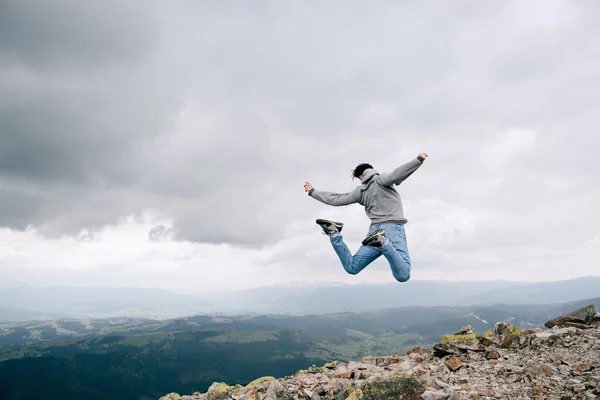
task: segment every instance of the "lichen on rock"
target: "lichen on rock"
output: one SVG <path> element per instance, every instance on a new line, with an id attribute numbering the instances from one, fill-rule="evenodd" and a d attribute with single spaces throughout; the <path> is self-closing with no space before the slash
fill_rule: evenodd
<path id="1" fill-rule="evenodd" d="M 258 378 L 251 382 L 247 385 L 245 386 L 248 387 L 255 388 L 264 384 L 269 383 L 275 380 L 276 379 L 272 376 L 263 376 L 265 377 Z"/>
<path id="2" fill-rule="evenodd" d="M 207 400 L 224 400 L 228 398 L 230 393 L 233 388 L 225 383 L 213 383 L 209 388 L 207 392 Z"/>
<path id="3" fill-rule="evenodd" d="M 417 400 L 421 394 L 426 390 L 421 382 L 414 378 L 404 376 L 406 377 L 388 378 L 381 378 L 368 382 L 362 387 L 363 397 L 364 400 Z"/>
<path id="4" fill-rule="evenodd" d="M 493 329 L 494 335 L 498 336 L 510 334 L 511 335 L 518 335 L 522 332 L 521 331 L 518 327 L 512 324 L 504 322 L 497 322 L 494 326 L 494 331 Z"/>
<path id="5" fill-rule="evenodd" d="M 266 395 L 265 400 L 293 400 L 293 396 L 289 392 L 285 386 L 277 380 L 274 380 L 269 384 Z"/>
<path id="6" fill-rule="evenodd" d="M 360 388 L 356 388 L 350 392 L 348 397 L 346 397 L 346 400 L 362 400 L 364 399 L 364 395 L 361 389 Z"/>
<path id="7" fill-rule="evenodd" d="M 458 341 L 466 341 L 475 340 L 477 336 L 476 333 L 471 333 L 469 334 L 462 334 L 446 335 L 442 337 L 441 343 L 448 343 Z"/>

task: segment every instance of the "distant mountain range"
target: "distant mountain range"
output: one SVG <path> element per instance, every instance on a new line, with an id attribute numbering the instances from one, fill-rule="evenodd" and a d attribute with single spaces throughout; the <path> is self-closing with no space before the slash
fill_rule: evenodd
<path id="1" fill-rule="evenodd" d="M 199 314 L 267 314 L 271 313 L 297 315 L 302 314 L 319 314 L 352 311 L 361 311 L 414 306 L 468 306 L 502 304 L 508 305 L 525 304 L 548 304 L 569 302 L 600 296 L 600 277 L 589 276 L 576 279 L 554 282 L 508 282 L 498 281 L 476 282 L 422 281 L 414 280 L 407 283 L 373 284 L 356 284 L 352 285 L 335 283 L 302 284 L 271 286 L 246 290 L 199 295 L 178 294 L 164 290 L 127 287 L 110 288 L 104 287 L 45 287 L 26 284 L 0 288 L 0 321 L 43 320 L 65 318 L 101 318 L 116 317 L 173 318 Z"/>

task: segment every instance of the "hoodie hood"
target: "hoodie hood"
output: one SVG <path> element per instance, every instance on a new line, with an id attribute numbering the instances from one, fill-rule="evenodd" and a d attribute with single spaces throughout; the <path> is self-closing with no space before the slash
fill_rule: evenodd
<path id="1" fill-rule="evenodd" d="M 379 174 L 373 169 L 368 169 L 363 172 L 363 179 L 361 183 L 361 190 L 364 191 L 369 186 L 371 182 L 373 182 L 372 178 Z"/>

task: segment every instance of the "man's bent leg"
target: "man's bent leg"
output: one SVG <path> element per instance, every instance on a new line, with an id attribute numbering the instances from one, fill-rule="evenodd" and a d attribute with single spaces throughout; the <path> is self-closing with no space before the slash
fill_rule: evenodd
<path id="1" fill-rule="evenodd" d="M 411 262 L 407 246 L 405 231 L 403 225 L 391 225 L 384 227 L 387 239 L 388 239 L 381 249 L 383 254 L 389 262 L 394 278 L 400 282 L 405 282 L 410 279 L 411 271 Z"/>
<path id="2" fill-rule="evenodd" d="M 379 249 L 367 246 L 361 246 L 355 255 L 353 256 L 344 241 L 341 235 L 337 234 L 332 236 L 330 239 L 333 247 L 337 254 L 346 272 L 353 275 L 357 274 L 361 271 L 368 265 L 380 256 L 383 253 Z"/>

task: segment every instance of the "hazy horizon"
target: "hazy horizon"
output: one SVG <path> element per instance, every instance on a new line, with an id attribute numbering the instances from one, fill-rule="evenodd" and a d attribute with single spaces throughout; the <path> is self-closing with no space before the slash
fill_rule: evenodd
<path id="1" fill-rule="evenodd" d="M 299 3 L 260 1 L 235 5 L 178 0 L 172 2 L 117 0 L 90 3 L 70 0 L 34 1 L 5 0 L 0 10 L 0 282 L 29 282 L 42 285 L 95 286 L 127 285 L 188 293 L 204 288 L 219 292 L 299 282 L 396 283 L 383 256 L 355 277 L 347 274 L 314 219 L 327 218 L 345 222 L 344 237 L 355 252 L 370 225 L 361 206 L 330 208 L 308 197 L 302 188 L 305 180 L 322 190 L 346 192 L 358 185 L 349 176 L 356 163 L 371 162 L 379 173 L 389 171 L 425 152 L 430 154 L 424 165 L 399 187 L 407 220 L 407 240 L 413 265 L 411 282 L 396 285 L 400 292 L 421 281 L 558 281 L 596 274 L 600 251 L 600 135 L 600 56 L 600 2 L 567 0 L 483 2 L 463 1 L 426 3 L 382 1 L 375 4 L 355 2 Z"/>
<path id="2" fill-rule="evenodd" d="M 469 282 L 415 281 L 399 290 L 395 283 L 377 284 L 303 283 L 269 286 L 244 290 L 234 289 L 229 291 L 219 290 L 185 293 L 135 287 L 51 286 L 23 285 L 0 287 L 0 321 L 54 320 L 63 318 L 78 319 L 123 317 L 163 319 L 203 314 L 235 315 L 240 314 L 285 314 L 296 315 L 359 312 L 394 308 L 443 306 L 448 307 L 504 305 L 558 304 L 591 299 L 600 299 L 600 277 L 589 276 L 566 281 L 546 282 L 473 281 Z"/>
<path id="3" fill-rule="evenodd" d="M 114 282 L 106 284 L 101 284 L 91 281 L 81 282 L 77 284 L 70 284 L 35 282 L 16 279 L 12 281 L 6 281 L 0 282 L 0 289 L 4 289 L 21 286 L 44 287 L 49 288 L 55 287 L 92 288 L 109 288 L 120 289 L 133 288 L 147 290 L 153 290 L 185 294 L 216 293 L 223 291 L 229 291 L 233 292 L 240 291 L 255 290 L 265 288 L 281 287 L 322 286 L 346 286 L 369 285 L 379 286 L 383 285 L 398 286 L 398 284 L 390 280 L 378 281 L 373 282 L 367 281 L 356 281 L 345 282 L 341 280 L 329 280 L 325 281 L 311 280 L 286 281 L 281 283 L 271 284 L 258 284 L 254 286 L 242 288 L 221 288 L 213 289 L 209 287 L 198 287 L 188 291 L 173 290 L 162 288 L 159 285 L 155 286 L 141 286 L 125 282 Z M 522 280 L 517 277 L 513 279 L 485 279 L 485 276 L 478 279 L 455 280 L 449 279 L 411 279 L 410 282 L 450 283 L 495 283 L 518 284 L 555 283 L 591 278 L 600 278 L 600 275 L 589 274 L 566 279 L 552 279 Z"/>

